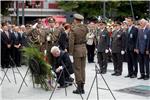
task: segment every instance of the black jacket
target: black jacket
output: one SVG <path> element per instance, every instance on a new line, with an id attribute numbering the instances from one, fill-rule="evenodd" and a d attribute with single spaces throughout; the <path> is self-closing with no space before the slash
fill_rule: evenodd
<path id="1" fill-rule="evenodd" d="M 19 43 L 22 44 L 21 34 L 20 33 L 16 33 L 18 34 L 18 37 L 16 37 L 14 31 L 12 34 L 13 45 L 18 45 Z"/>
<path id="2" fill-rule="evenodd" d="M 53 70 L 56 71 L 56 69 L 60 66 L 61 66 L 66 70 L 67 68 L 67 71 L 71 74 L 73 74 L 73 68 L 72 63 L 69 57 L 69 54 L 67 52 L 63 51 L 61 51 L 60 56 L 55 59 L 55 61 L 54 65 L 51 66 L 53 66 Z"/>
<path id="3" fill-rule="evenodd" d="M 137 38 L 138 34 L 138 29 L 135 27 L 133 25 L 129 33 L 127 32 L 126 36 L 127 34 L 127 40 L 126 49 L 130 51 L 133 51 L 136 47 Z"/>
<path id="4" fill-rule="evenodd" d="M 66 34 L 63 30 L 60 34 L 58 42 L 59 48 L 62 50 L 68 49 L 69 44 L 68 41 L 69 41 L 68 38 L 67 34 Z"/>
<path id="5" fill-rule="evenodd" d="M 121 53 L 122 49 L 124 52 L 125 48 L 125 42 L 126 44 L 125 40 L 126 42 L 125 32 L 124 32 L 121 30 L 117 31 L 114 31 L 112 35 L 112 41 L 111 45 L 112 49 L 111 47 L 112 51 L 112 53 Z"/>
<path id="6" fill-rule="evenodd" d="M 97 48 L 98 52 L 105 52 L 106 49 L 109 49 L 109 47 L 110 40 L 108 32 L 105 28 L 103 32 L 98 32 L 98 40 L 97 44 L 98 42 Z"/>
<path id="7" fill-rule="evenodd" d="M 9 39 L 5 32 L 1 32 L 1 48 L 7 48 L 7 45 L 10 44 L 12 45 L 13 42 L 12 35 L 8 30 L 9 35 Z"/>

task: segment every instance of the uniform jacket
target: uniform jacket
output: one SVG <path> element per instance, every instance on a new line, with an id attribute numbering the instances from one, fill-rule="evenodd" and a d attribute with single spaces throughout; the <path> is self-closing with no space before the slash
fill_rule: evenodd
<path id="1" fill-rule="evenodd" d="M 126 39 L 125 34 L 122 30 L 117 31 L 116 29 L 112 34 L 112 41 L 111 45 L 112 53 L 121 53 L 122 49 L 124 52 L 125 48 L 125 45 L 126 41 L 125 43 Z"/>
<path id="2" fill-rule="evenodd" d="M 85 57 L 86 55 L 86 36 L 88 32 L 88 28 L 83 24 L 76 24 L 76 26 L 75 24 L 73 28 L 72 26 L 72 31 L 69 35 L 69 53 L 75 57 Z"/>
<path id="3" fill-rule="evenodd" d="M 103 29 L 105 30 L 101 32 L 98 32 L 98 39 L 96 40 L 98 40 L 97 44 L 98 42 L 97 47 L 98 52 L 105 52 L 106 49 L 109 49 L 109 45 L 110 41 L 109 35 L 107 29 Z"/>

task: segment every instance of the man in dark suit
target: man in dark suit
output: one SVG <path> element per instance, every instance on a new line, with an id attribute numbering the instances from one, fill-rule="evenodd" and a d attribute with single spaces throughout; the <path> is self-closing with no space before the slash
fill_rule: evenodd
<path id="1" fill-rule="evenodd" d="M 57 80 L 60 85 L 59 88 L 63 88 L 68 86 L 69 85 L 71 84 L 64 83 L 66 82 L 64 81 L 73 82 L 74 79 L 69 76 L 72 74 L 73 74 L 73 70 L 71 61 L 69 57 L 69 54 L 68 53 L 64 51 L 59 49 L 57 46 L 53 46 L 51 49 L 51 52 L 55 60 L 54 64 L 52 65 L 53 69 L 57 76 Z"/>
<path id="2" fill-rule="evenodd" d="M 3 32 L 1 34 L 1 56 L 2 60 L 1 58 L 1 64 L 2 68 L 8 68 L 10 63 L 10 52 L 12 45 L 12 38 L 11 34 L 8 30 L 8 29 L 7 25 L 4 25 L 3 28 Z"/>
<path id="3" fill-rule="evenodd" d="M 122 68 L 123 56 L 121 56 L 125 54 L 125 38 L 126 40 L 125 34 L 121 28 L 121 23 L 120 22 L 116 22 L 115 25 L 114 29 L 115 29 L 112 34 L 112 39 L 111 43 L 112 41 L 111 46 L 112 56 L 114 67 L 114 73 L 111 75 L 120 76 L 122 73 Z"/>
<path id="4" fill-rule="evenodd" d="M 137 77 L 138 67 L 137 59 L 137 55 L 134 51 L 135 47 L 136 49 L 136 44 L 137 38 L 138 30 L 133 24 L 133 19 L 130 17 L 126 19 L 128 26 L 127 35 L 126 33 L 127 37 L 127 41 L 126 46 L 127 55 L 128 69 L 128 75 L 124 77 L 128 77 L 133 78 Z"/>
<path id="5" fill-rule="evenodd" d="M 150 31 L 147 27 L 147 25 L 146 27 L 147 21 L 145 19 L 141 19 L 140 22 L 139 21 L 141 27 L 138 32 L 138 36 L 137 41 L 136 48 L 135 50 L 139 57 L 140 72 L 141 75 L 142 76 L 137 79 L 141 79 L 148 80 L 149 78 L 149 54 L 147 54 L 148 48 L 147 49 L 149 40 L 148 38 L 150 33 Z"/>
<path id="6" fill-rule="evenodd" d="M 14 32 L 12 33 L 13 47 L 13 57 L 12 57 L 17 67 L 18 67 L 22 66 L 20 65 L 21 61 L 21 53 L 20 49 L 22 44 L 20 43 L 22 43 L 21 36 L 19 32 L 19 27 L 17 26 L 14 28 Z"/>
<path id="7" fill-rule="evenodd" d="M 67 52 L 68 51 L 69 43 L 68 35 L 70 32 L 71 28 L 70 24 L 67 23 L 63 26 L 64 28 L 65 29 L 60 32 L 60 35 L 58 39 L 58 44 L 57 44 L 61 50 L 63 50 Z"/>
<path id="8" fill-rule="evenodd" d="M 97 38 L 98 42 L 96 43 L 98 43 L 97 47 L 98 55 L 97 53 L 99 68 L 100 66 L 100 72 L 101 74 L 105 74 L 107 71 L 107 57 L 109 50 L 109 42 L 110 40 L 108 32 L 106 28 L 106 23 L 104 22 L 100 23 L 99 24 L 100 30 L 98 32 L 98 40 Z"/>

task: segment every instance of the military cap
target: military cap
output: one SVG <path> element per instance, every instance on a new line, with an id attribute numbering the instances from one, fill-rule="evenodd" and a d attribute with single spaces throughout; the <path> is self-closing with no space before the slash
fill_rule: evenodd
<path id="1" fill-rule="evenodd" d="M 51 15 L 48 19 L 49 24 L 50 23 L 54 23 L 55 21 L 55 20 Z"/>
<path id="2" fill-rule="evenodd" d="M 74 18 L 79 20 L 83 20 L 84 18 L 82 15 L 78 14 L 74 14 L 73 16 Z"/>
<path id="3" fill-rule="evenodd" d="M 116 25 L 121 25 L 121 22 L 120 21 L 116 21 L 115 24 Z"/>

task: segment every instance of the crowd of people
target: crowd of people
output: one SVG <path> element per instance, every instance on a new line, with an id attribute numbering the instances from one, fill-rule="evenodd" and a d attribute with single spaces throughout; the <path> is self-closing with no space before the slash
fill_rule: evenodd
<path id="1" fill-rule="evenodd" d="M 75 81 L 74 80 L 70 75 L 74 73 L 75 75 L 75 79 L 77 85 L 77 89 L 72 92 L 79 95 L 84 93 L 85 76 L 86 58 L 87 58 L 88 63 L 95 63 L 96 60 L 94 60 L 96 54 L 100 70 L 99 74 L 106 74 L 109 60 L 113 62 L 114 68 L 114 73 L 111 75 L 118 76 L 122 75 L 123 61 L 127 61 L 128 71 L 127 77 L 132 78 L 136 78 L 138 73 L 138 68 L 140 71 L 140 75 L 141 75 L 138 79 L 148 80 L 150 75 L 149 63 L 150 57 L 150 24 L 146 19 L 141 19 L 135 23 L 132 17 L 128 17 L 122 22 L 117 21 L 113 21 L 110 23 L 106 23 L 105 21 L 101 21 L 93 22 L 91 21 L 87 24 L 83 24 L 84 17 L 79 14 L 74 14 L 74 20 L 72 24 L 66 23 L 57 23 L 53 17 L 48 17 L 49 27 L 44 27 L 39 19 L 37 23 L 31 25 L 27 24 L 26 26 L 24 25 L 18 26 L 8 23 L 3 23 L 0 25 L 1 37 L 1 53 L 2 57 L 1 66 L 3 68 L 9 68 L 11 64 L 11 66 L 15 66 L 20 67 L 24 59 L 23 60 L 21 49 L 25 47 L 32 46 L 29 44 L 34 44 L 40 51 L 47 55 L 49 64 L 51 64 L 55 73 L 57 77 L 60 88 L 69 86 L 70 84 L 64 82 L 64 80 L 71 82 Z M 11 57 L 14 63 L 10 61 Z M 62 71 L 64 71 L 64 75 L 61 74 Z M 139 67 L 137 66 L 139 61 Z"/>
<path id="2" fill-rule="evenodd" d="M 90 30 L 87 36 L 87 43 L 88 57 L 88 61 L 89 63 L 94 62 L 94 49 L 96 48 L 99 67 L 100 67 L 101 74 L 105 74 L 107 71 L 107 67 L 108 59 L 111 57 L 114 67 L 114 73 L 112 73 L 112 75 L 119 76 L 122 74 L 123 61 L 125 61 L 127 62 L 128 70 L 128 75 L 124 77 L 136 78 L 138 73 L 138 68 L 140 71 L 140 75 L 142 76 L 137 79 L 141 79 L 148 80 L 149 78 L 149 71 L 150 71 L 149 67 L 149 63 L 150 39 L 150 25 L 147 20 L 143 19 L 139 20 L 136 24 L 134 24 L 134 20 L 130 17 L 127 17 L 123 22 L 119 22 L 117 21 L 112 24 L 111 25 L 104 22 L 97 23 L 97 25 L 93 23 L 89 24 L 91 27 L 96 26 L 97 26 L 95 31 L 91 30 L 91 33 Z M 138 61 L 139 63 L 139 69 L 138 66 Z"/>

